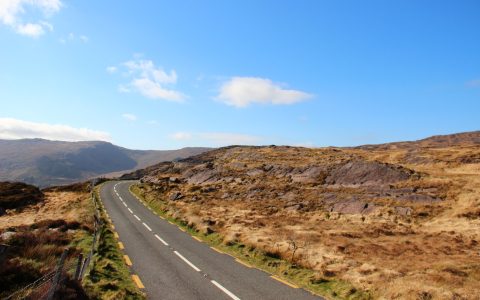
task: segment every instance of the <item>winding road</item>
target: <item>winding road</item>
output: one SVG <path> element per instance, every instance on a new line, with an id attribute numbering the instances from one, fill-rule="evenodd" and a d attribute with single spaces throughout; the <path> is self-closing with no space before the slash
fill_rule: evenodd
<path id="1" fill-rule="evenodd" d="M 323 299 L 300 288 L 296 288 L 271 277 L 268 273 L 243 265 L 230 256 L 216 251 L 207 245 L 193 238 L 189 234 L 182 231 L 176 226 L 161 218 L 142 204 L 135 196 L 130 193 L 129 188 L 134 182 L 130 181 L 105 182 L 100 191 L 100 195 L 107 212 L 112 220 L 126 256 L 127 264 L 131 264 L 135 282 L 144 289 L 149 299 L 266 299 L 299 299 Z"/>

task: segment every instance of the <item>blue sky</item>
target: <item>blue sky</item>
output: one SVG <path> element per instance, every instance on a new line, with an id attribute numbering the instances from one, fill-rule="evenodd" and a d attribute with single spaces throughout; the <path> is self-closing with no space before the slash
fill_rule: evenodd
<path id="1" fill-rule="evenodd" d="M 232 144 L 281 144 L 315 146 L 342 146 L 418 139 L 431 135 L 480 130 L 480 1 L 135 1 L 110 1 L 1 0 L 0 8 L 0 138 L 38 137 L 68 140 L 103 139 L 125 147 L 141 149 L 170 149 L 188 146 L 218 146 Z"/>

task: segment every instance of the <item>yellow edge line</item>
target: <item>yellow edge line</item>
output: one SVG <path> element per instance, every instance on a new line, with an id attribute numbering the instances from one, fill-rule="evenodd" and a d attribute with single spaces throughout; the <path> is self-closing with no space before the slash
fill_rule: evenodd
<path id="1" fill-rule="evenodd" d="M 138 288 L 142 289 L 146 288 L 145 287 L 141 281 L 138 275 L 132 275 L 132 278 L 135 283 L 136 284 Z"/>
<path id="2" fill-rule="evenodd" d="M 112 224 L 110 225 L 112 230 L 115 230 L 115 226 Z"/>
<path id="3" fill-rule="evenodd" d="M 200 242 L 203 242 L 201 239 L 195 236 L 193 236 L 191 237 Z"/>
<path id="4" fill-rule="evenodd" d="M 222 254 L 226 254 L 226 253 L 214 247 L 209 247 L 212 249 L 217 252 Z"/>
<path id="5" fill-rule="evenodd" d="M 178 227 L 181 231 L 186 232 L 186 230 L 184 228 L 180 227 Z"/>
<path id="6" fill-rule="evenodd" d="M 284 284 L 293 288 L 298 289 L 299 287 L 280 278 L 275 275 L 274 275 L 270 276 L 270 277 Z"/>
<path id="7" fill-rule="evenodd" d="M 119 239 L 119 236 L 117 232 L 114 232 L 114 237 L 117 239 Z"/>
<path id="8" fill-rule="evenodd" d="M 235 261 L 249 268 L 253 268 L 252 266 L 247 263 L 246 263 L 242 261 L 237 258 L 236 257 Z"/>
<path id="9" fill-rule="evenodd" d="M 118 242 L 118 245 L 121 250 L 125 249 L 124 248 L 124 246 L 122 242 Z"/>
<path id="10" fill-rule="evenodd" d="M 129 257 L 127 256 L 129 255 L 124 255 L 124 259 L 127 266 L 132 266 L 132 263 Z"/>

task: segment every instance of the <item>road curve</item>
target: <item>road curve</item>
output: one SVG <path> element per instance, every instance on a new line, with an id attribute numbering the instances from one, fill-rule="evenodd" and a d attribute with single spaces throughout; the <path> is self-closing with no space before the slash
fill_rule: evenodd
<path id="1" fill-rule="evenodd" d="M 230 256 L 215 251 L 206 244 L 193 239 L 190 235 L 182 231 L 177 227 L 160 218 L 144 206 L 130 193 L 129 188 L 133 182 L 129 181 L 105 182 L 100 191 L 100 195 L 106 209 L 124 246 L 124 252 L 131 260 L 133 273 L 137 274 L 145 287 L 145 291 L 149 299 L 256 299 L 318 299 L 323 299 L 302 289 L 289 287 L 285 284 L 273 279 L 267 273 L 238 263 Z"/>

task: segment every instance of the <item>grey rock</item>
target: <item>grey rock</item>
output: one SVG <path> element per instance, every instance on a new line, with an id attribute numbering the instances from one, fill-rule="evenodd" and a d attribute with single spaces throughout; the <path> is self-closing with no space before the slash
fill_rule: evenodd
<path id="1" fill-rule="evenodd" d="M 172 201 L 178 200 L 184 197 L 180 192 L 173 192 L 170 196 L 169 200 L 170 199 Z"/>
<path id="2" fill-rule="evenodd" d="M 412 211 L 413 210 L 409 207 L 395 207 L 395 212 L 400 215 L 404 216 L 408 216 L 411 215 Z"/>

